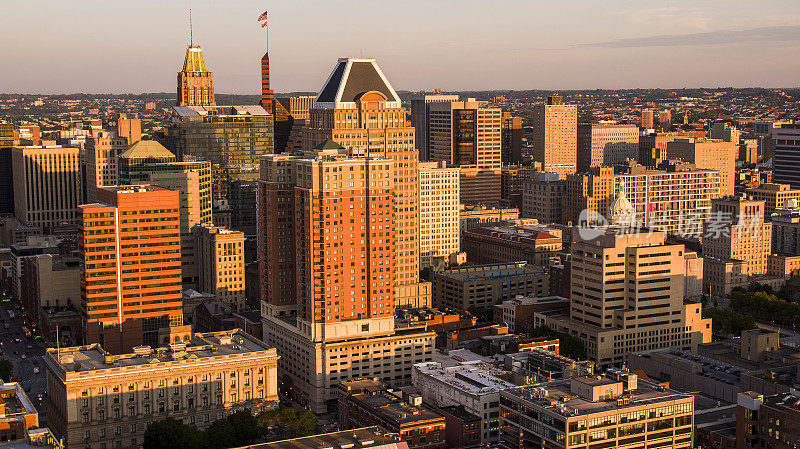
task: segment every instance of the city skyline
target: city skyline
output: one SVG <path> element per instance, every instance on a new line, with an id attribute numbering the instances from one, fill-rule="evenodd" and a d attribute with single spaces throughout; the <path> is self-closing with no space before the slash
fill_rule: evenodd
<path id="1" fill-rule="evenodd" d="M 398 90 L 583 89 L 714 87 L 792 87 L 800 63 L 784 56 L 800 48 L 800 5 L 774 0 L 754 4 L 742 1 L 669 2 L 641 8 L 629 1 L 615 0 L 600 4 L 579 0 L 560 5 L 537 2 L 506 1 L 504 7 L 488 9 L 478 2 L 412 2 L 401 9 L 349 1 L 337 3 L 314 2 L 301 9 L 291 4 L 270 4 L 247 0 L 231 4 L 195 0 L 192 4 L 195 44 L 202 45 L 219 93 L 259 94 L 259 59 L 264 49 L 264 34 L 255 19 L 265 8 L 269 8 L 273 89 L 279 92 L 315 91 L 328 70 L 323 61 L 348 56 L 374 57 L 394 76 Z M 162 4 L 147 0 L 132 6 L 83 0 L 69 3 L 13 1 L 5 7 L 9 16 L 28 17 L 47 7 L 48 14 L 38 16 L 39 26 L 69 45 L 55 45 L 41 33 L 32 33 L 25 21 L 12 22 L 7 29 L 10 35 L 26 35 L 25 45 L 12 46 L 7 52 L 5 92 L 44 94 L 169 92 L 189 39 L 188 0 Z M 10 69 L 14 67 L 34 67 L 45 63 L 63 68 L 59 71 Z M 92 26 L 77 26 L 88 18 Z"/>

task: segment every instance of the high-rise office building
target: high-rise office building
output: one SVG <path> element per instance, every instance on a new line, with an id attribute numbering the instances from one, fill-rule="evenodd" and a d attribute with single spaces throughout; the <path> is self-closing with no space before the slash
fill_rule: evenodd
<path id="1" fill-rule="evenodd" d="M 708 136 L 712 139 L 717 139 L 738 144 L 741 136 L 741 131 L 727 122 L 717 122 L 712 125 Z"/>
<path id="2" fill-rule="evenodd" d="M 216 106 L 213 81 L 213 73 L 208 69 L 200 46 L 195 46 L 191 45 L 187 47 L 184 64 L 181 70 L 177 75 L 177 100 L 176 104 L 179 106 Z"/>
<path id="3" fill-rule="evenodd" d="M 4 147 L 0 147 L 0 214 L 14 215 L 14 176 L 12 156 L 13 147 L 10 145 Z M 4 125 L 0 122 L 0 126 Z"/>
<path id="4" fill-rule="evenodd" d="M 230 182 L 239 180 L 250 181 L 258 178 L 258 159 L 260 155 L 273 153 L 273 116 L 261 106 L 187 107 L 178 106 L 174 108 L 176 122 L 170 132 L 175 134 L 177 151 L 181 161 L 190 159 L 210 161 L 212 165 L 213 199 L 226 199 Z"/>
<path id="5" fill-rule="evenodd" d="M 418 328 L 396 333 L 393 319 L 397 292 L 407 287 L 396 282 L 397 250 L 401 228 L 397 216 L 396 163 L 392 158 L 350 156 L 343 154 L 346 150 L 332 141 L 325 141 L 312 152 L 298 155 L 268 155 L 263 157 L 259 190 L 259 257 L 263 295 L 264 339 L 277 347 L 281 356 L 280 369 L 292 399 L 316 412 L 323 412 L 335 404 L 337 381 L 363 377 L 380 377 L 392 385 L 404 385 L 410 381 L 411 362 L 431 360 L 434 334 Z M 400 362 L 389 367 L 390 360 Z M 413 132 L 406 136 L 413 142 Z"/>
<path id="6" fill-rule="evenodd" d="M 732 195 L 734 193 L 736 160 L 738 153 L 738 143 L 702 138 L 677 138 L 673 141 L 667 143 L 667 158 L 672 159 L 680 159 L 693 164 L 699 169 L 715 170 L 719 172 L 721 181 L 720 196 Z"/>
<path id="7" fill-rule="evenodd" d="M 215 295 L 217 300 L 222 302 L 228 306 L 234 311 L 242 311 L 245 307 L 245 265 L 244 248 L 245 238 L 244 233 L 223 228 L 207 226 L 196 226 L 191 230 L 196 240 L 195 249 L 199 278 L 198 283 L 198 291 Z"/>
<path id="8" fill-rule="evenodd" d="M 535 314 L 534 323 L 581 337 L 590 359 L 602 367 L 621 365 L 629 353 L 672 347 L 695 350 L 699 343 L 709 342 L 711 338 L 711 320 L 701 318 L 700 304 L 684 303 L 686 265 L 683 245 L 666 243 L 666 234 L 660 231 L 633 233 L 620 232 L 619 227 L 575 229 L 573 233 L 571 272 L 571 308 L 568 316 L 560 312 Z"/>
<path id="9" fill-rule="evenodd" d="M 38 147 L 16 147 L 12 151 L 14 206 L 14 213 L 18 220 L 27 225 L 50 229 L 60 224 L 76 224 L 78 219 L 78 205 L 82 203 L 82 185 L 80 149 L 57 146 Z"/>
<path id="10" fill-rule="evenodd" d="M 794 256 L 800 255 L 800 207 L 798 207 L 798 200 L 790 200 L 785 201 L 783 206 L 777 209 L 772 216 L 772 252 L 779 255 Z"/>
<path id="11" fill-rule="evenodd" d="M 429 136 L 429 156 L 431 161 L 444 161 L 458 167 L 472 167 L 484 170 L 497 170 L 501 169 L 502 137 L 502 111 L 498 108 L 489 108 L 472 99 L 466 101 L 434 102 L 428 104 L 429 118 L 427 129 Z"/>
<path id="12" fill-rule="evenodd" d="M 522 156 L 521 152 L 522 146 L 522 130 L 523 126 L 522 117 L 513 116 L 508 112 L 504 112 L 502 116 L 503 121 L 502 128 L 502 155 L 501 159 L 504 164 L 518 164 L 522 162 Z"/>
<path id="13" fill-rule="evenodd" d="M 459 214 L 460 194 L 459 169 L 455 167 L 448 167 L 445 161 L 438 162 L 424 162 L 419 164 L 419 195 L 420 221 L 419 225 L 420 241 L 420 267 L 431 267 L 436 260 L 446 261 L 451 254 L 460 252 Z"/>
<path id="14" fill-rule="evenodd" d="M 548 98 L 546 103 L 534 105 L 532 122 L 533 132 L 531 144 L 533 161 L 541 165 L 541 171 L 557 173 L 562 177 L 575 173 L 577 169 L 577 106 L 564 104 L 562 96 L 553 96 Z"/>
<path id="15" fill-rule="evenodd" d="M 724 272 L 716 272 L 727 267 L 726 262 L 733 261 L 742 261 L 741 274 L 745 276 L 765 275 L 767 271 L 767 257 L 771 254 L 772 222 L 764 222 L 764 202 L 747 198 L 745 195 L 721 197 L 713 200 L 710 220 L 706 222 L 702 242 L 703 246 L 704 268 L 704 283 L 711 288 L 711 292 L 716 295 L 729 293 L 731 289 L 738 285 L 726 285 L 721 280 L 725 279 Z"/>
<path id="16" fill-rule="evenodd" d="M 783 125 L 779 128 L 772 128 L 772 135 L 773 157 L 773 182 L 777 183 L 788 184 L 795 189 L 800 189 L 800 170 L 796 169 L 800 166 L 800 125 Z"/>
<path id="17" fill-rule="evenodd" d="M 430 161 L 430 147 L 431 137 L 429 127 L 430 119 L 430 105 L 434 103 L 448 103 L 460 100 L 458 95 L 429 94 L 425 94 L 411 98 L 411 125 L 416 129 L 415 138 L 415 143 L 416 147 L 419 151 L 419 161 Z"/>
<path id="18" fill-rule="evenodd" d="M 180 213 L 179 192 L 153 186 L 119 186 L 98 188 L 98 202 L 80 206 L 80 214 L 82 281 L 85 288 L 82 293 L 83 333 L 88 343 L 100 343 L 105 350 L 114 353 L 128 352 L 139 345 L 160 346 L 166 337 L 170 343 L 171 330 L 184 332 L 182 302 Z"/>
<path id="19" fill-rule="evenodd" d="M 118 117 L 117 124 L 117 136 L 127 139 L 127 144 L 131 145 L 141 140 L 141 119 L 139 118 L 137 113 L 123 113 Z"/>
<path id="20" fill-rule="evenodd" d="M 282 105 L 287 109 L 289 114 L 296 120 L 302 120 L 307 122 L 309 119 L 310 110 L 313 106 L 316 96 L 312 95 L 297 95 L 299 96 L 283 97 L 278 98 Z"/>
<path id="21" fill-rule="evenodd" d="M 116 154 L 117 177 L 115 185 L 125 185 L 149 182 L 149 176 L 153 171 L 152 167 L 157 164 L 175 163 L 177 159 L 175 155 L 158 142 L 153 140 L 145 140 L 134 143 L 121 152 Z"/>
<path id="22" fill-rule="evenodd" d="M 430 283 L 419 283 L 419 237 L 418 154 L 415 146 L 415 129 L 406 125 L 406 113 L 397 94 L 375 61 L 370 58 L 340 58 L 317 98 L 303 139 L 303 147 L 307 152 L 317 145 L 330 139 L 348 149 L 353 155 L 391 158 L 395 163 L 394 181 L 395 195 L 395 261 L 394 272 L 395 298 L 398 306 L 429 303 Z"/>
<path id="23" fill-rule="evenodd" d="M 654 113 L 652 109 L 642 109 L 641 114 L 641 127 L 645 129 L 654 129 Z"/>
<path id="24" fill-rule="evenodd" d="M 87 139 L 85 148 L 86 168 L 86 202 L 95 202 L 97 198 L 97 187 L 115 186 L 119 184 L 118 169 L 118 156 L 127 149 L 129 145 L 127 139 L 107 132 L 101 132 Z"/>
<path id="25" fill-rule="evenodd" d="M 10 147 L 14 146 L 14 124 L 9 122 L 0 122 L 0 148 Z"/>
<path id="26" fill-rule="evenodd" d="M 637 159 L 639 151 L 639 128 L 635 125 L 607 123 L 579 124 L 577 128 L 577 170 L 582 173 L 587 171 L 591 166 L 604 165 L 610 166 L 624 162 L 629 159 Z"/>

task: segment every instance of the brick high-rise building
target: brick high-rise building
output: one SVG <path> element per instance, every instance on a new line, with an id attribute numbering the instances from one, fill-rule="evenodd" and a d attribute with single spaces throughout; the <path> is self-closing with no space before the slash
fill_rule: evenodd
<path id="1" fill-rule="evenodd" d="M 213 73 L 208 69 L 200 46 L 195 46 L 191 45 L 187 47 L 185 59 L 182 69 L 177 75 L 177 100 L 176 105 L 181 106 L 216 106 L 213 81 Z"/>
<path id="2" fill-rule="evenodd" d="M 411 98 L 411 123 L 415 130 L 415 143 L 416 147 L 419 151 L 419 161 L 431 161 L 430 149 L 431 137 L 429 128 L 431 109 L 431 105 L 435 103 L 448 103 L 460 100 L 458 95 L 426 94 Z"/>
<path id="3" fill-rule="evenodd" d="M 112 353 L 127 352 L 140 345 L 159 346 L 172 330 L 181 331 L 183 323 L 181 276 L 181 243 L 179 209 L 179 192 L 153 186 L 123 186 L 98 188 L 98 202 L 80 206 L 79 224 L 82 235 L 80 254 L 84 289 L 82 300 L 84 334 L 88 343 L 100 343 L 103 348 Z"/>
<path id="4" fill-rule="evenodd" d="M 667 158 L 672 159 L 680 159 L 693 164 L 699 169 L 715 170 L 720 173 L 721 183 L 720 196 L 730 195 L 734 194 L 736 160 L 738 153 L 738 143 L 700 138 L 677 138 L 673 141 L 667 143 Z"/>
<path id="5" fill-rule="evenodd" d="M 395 333 L 393 318 L 398 291 L 408 287 L 396 284 L 397 245 L 400 238 L 397 216 L 396 163 L 391 158 L 348 156 L 344 148 L 330 140 L 316 146 L 315 152 L 263 156 L 259 189 L 259 258 L 262 282 L 264 339 L 278 347 L 281 357 L 280 365 L 287 395 L 316 412 L 323 412 L 336 403 L 335 385 L 340 381 L 362 376 L 381 377 L 393 386 L 407 384 L 410 379 L 410 362 L 429 360 L 432 354 L 434 333 L 410 328 L 408 333 Z M 384 365 L 412 348 L 401 365 Z"/>
<path id="6" fill-rule="evenodd" d="M 562 177 L 576 173 L 577 167 L 577 106 L 564 104 L 561 96 L 553 96 L 548 98 L 546 103 L 535 105 L 533 111 L 533 134 L 531 144 L 534 162 L 541 164 L 541 170 L 549 172 L 557 173 Z"/>
<path id="7" fill-rule="evenodd" d="M 406 111 L 401 105 L 401 100 L 373 58 L 344 58 L 338 60 L 337 64 L 320 92 L 310 113 L 310 120 L 303 136 L 303 150 L 308 151 L 329 139 L 346 148 L 354 156 L 390 158 L 395 162 L 394 181 L 395 197 L 394 201 L 395 251 L 394 273 L 395 299 L 398 306 L 429 303 L 430 283 L 419 281 L 419 236 L 418 153 L 415 147 L 415 130 L 406 121 Z"/>
<path id="8" fill-rule="evenodd" d="M 39 147 L 17 147 L 12 150 L 12 156 L 14 204 L 14 213 L 17 219 L 29 226 L 34 226 L 50 229 L 63 223 L 76 224 L 78 219 L 78 205 L 82 203 L 83 196 L 80 155 L 80 149 L 57 146 Z"/>

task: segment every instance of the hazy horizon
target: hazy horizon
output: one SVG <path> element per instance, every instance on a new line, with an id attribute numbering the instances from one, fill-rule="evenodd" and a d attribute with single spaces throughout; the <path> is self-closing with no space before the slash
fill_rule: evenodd
<path id="1" fill-rule="evenodd" d="M 264 51 L 264 35 L 255 18 L 269 7 L 272 86 L 276 92 L 318 91 L 339 57 L 356 56 L 375 57 L 396 90 L 494 91 L 513 90 L 563 91 L 605 89 L 795 88 L 800 62 L 794 56 L 800 47 L 800 3 L 783 0 L 742 1 L 730 0 L 651 2 L 645 7 L 630 0 L 572 0 L 556 4 L 544 1 L 502 0 L 491 4 L 470 0 L 407 1 L 403 4 L 354 1 L 268 4 L 251 0 L 192 0 L 194 43 L 202 46 L 219 94 L 257 95 L 260 91 L 259 61 Z M 11 21 L 4 29 L 20 41 L 6 47 L 0 57 L 2 93 L 43 95 L 172 93 L 188 41 L 188 0 L 161 2 L 142 0 L 134 4 L 91 0 L 10 0 L 4 7 L 5 16 L 32 19 Z"/>

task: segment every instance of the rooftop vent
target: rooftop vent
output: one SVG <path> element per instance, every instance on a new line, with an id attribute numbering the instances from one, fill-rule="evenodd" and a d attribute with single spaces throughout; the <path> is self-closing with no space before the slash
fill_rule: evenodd
<path id="1" fill-rule="evenodd" d="M 60 363 L 64 364 L 65 363 L 73 363 L 75 362 L 75 358 L 73 354 L 65 354 L 60 357 Z"/>
<path id="2" fill-rule="evenodd" d="M 173 342 L 175 343 L 170 343 L 169 348 L 174 352 L 176 352 L 185 351 L 186 347 L 186 343 L 182 342 Z"/>
<path id="3" fill-rule="evenodd" d="M 145 345 L 142 346 L 137 346 L 133 348 L 135 354 L 142 356 L 146 356 L 151 354 L 153 349 L 149 346 Z"/>
<path id="4" fill-rule="evenodd" d="M 112 355 L 105 355 L 104 358 L 104 364 L 109 365 L 113 365 L 116 361 L 116 357 Z"/>
<path id="5" fill-rule="evenodd" d="M 221 345 L 227 345 L 232 343 L 232 339 L 231 336 L 220 336 L 219 339 Z"/>
<path id="6" fill-rule="evenodd" d="M 360 438 L 359 443 L 362 447 L 367 446 L 374 444 L 374 440 L 372 439 L 361 439 Z"/>

